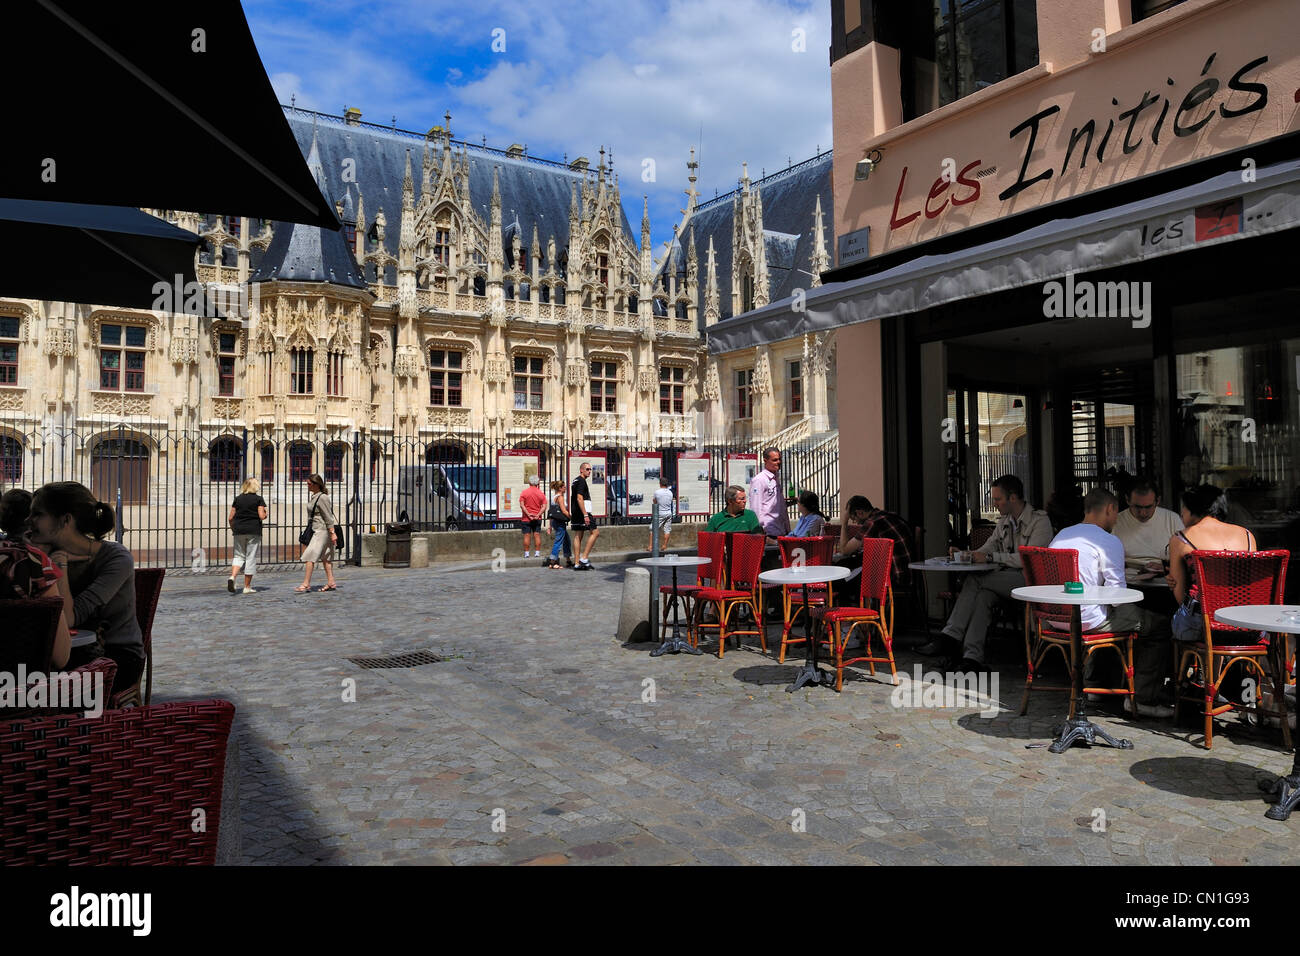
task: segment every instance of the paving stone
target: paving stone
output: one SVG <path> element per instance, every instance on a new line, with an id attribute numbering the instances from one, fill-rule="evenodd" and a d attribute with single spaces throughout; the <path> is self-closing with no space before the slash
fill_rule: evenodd
<path id="1" fill-rule="evenodd" d="M 1255 779 L 1284 765 L 1273 737 L 1229 737 L 1210 755 L 1161 727 L 1100 720 L 1135 742 L 1135 750 L 1081 749 L 1057 756 L 1025 744 L 1050 742 L 1061 720 L 1062 701 L 1036 697 L 1025 719 L 1007 711 L 987 721 L 968 710 L 893 708 L 887 681 L 849 680 L 840 696 L 816 686 L 789 696 L 784 685 L 795 671 L 748 647 L 725 655 L 650 657 L 612 641 L 622 580 L 621 566 L 586 575 L 556 575 L 539 568 L 459 572 L 341 568 L 341 594 L 293 596 L 296 574 L 262 571 L 257 595 L 228 595 L 222 576 L 169 575 L 155 622 L 155 702 L 224 695 L 238 706 L 232 741 L 240 750 L 242 850 L 245 863 L 404 864 L 918 864 L 1291 863 L 1291 827 L 1264 821 Z M 362 670 L 345 659 L 424 649 L 452 659 L 406 670 Z M 1075 824 L 1098 806 L 1108 813 L 1108 834 Z M 1020 679 L 1009 669 L 1000 680 L 1003 700 L 1019 701 Z M 342 679 L 356 680 L 357 702 L 342 702 Z M 656 679 L 656 702 L 639 699 L 645 677 Z M 807 833 L 790 830 L 795 808 L 805 811 Z M 903 649 L 898 669 L 909 672 L 916 659 Z M 767 671 L 763 683 L 736 674 Z"/>

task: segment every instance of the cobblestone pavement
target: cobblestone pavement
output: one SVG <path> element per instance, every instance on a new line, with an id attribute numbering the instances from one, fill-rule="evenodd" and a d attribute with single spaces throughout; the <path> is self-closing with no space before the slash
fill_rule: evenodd
<path id="1" fill-rule="evenodd" d="M 796 668 L 748 647 L 716 655 L 648 657 L 649 645 L 623 646 L 614 639 L 624 566 L 599 566 L 591 574 L 530 568 L 498 572 L 343 568 L 338 593 L 293 594 L 301 572 L 260 573 L 255 595 L 227 594 L 222 574 L 168 577 L 155 624 L 155 702 L 218 696 L 233 700 L 242 767 L 240 805 L 244 860 L 255 863 L 665 863 L 1172 863 L 1292 863 L 1297 827 L 1265 820 L 1256 779 L 1290 766 L 1275 730 L 1258 737 L 1225 721 L 1208 754 L 1168 721 L 1100 720 L 1136 745 L 1132 751 L 1078 748 L 1059 757 L 1044 750 L 1063 714 L 1064 694 L 1037 694 L 1026 718 L 1015 716 L 1023 684 L 1015 666 L 1004 667 L 999 699 L 1012 709 L 986 720 L 975 709 L 895 708 L 888 679 L 847 679 L 842 696 L 820 686 L 786 694 Z M 410 669 L 363 670 L 346 657 L 430 649 L 447 660 Z M 917 658 L 903 651 L 899 668 L 910 673 Z M 348 678 L 355 680 L 355 702 L 343 701 Z"/>

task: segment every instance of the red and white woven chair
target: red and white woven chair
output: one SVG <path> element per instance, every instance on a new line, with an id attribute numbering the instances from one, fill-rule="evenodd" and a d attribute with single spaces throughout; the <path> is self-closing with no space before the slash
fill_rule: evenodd
<path id="1" fill-rule="evenodd" d="M 761 534 L 732 533 L 730 563 L 728 567 L 726 580 L 721 587 L 707 587 L 696 592 L 695 618 L 696 646 L 698 646 L 698 635 L 705 630 L 717 630 L 719 635 L 718 657 L 723 658 L 727 639 L 744 635 L 759 635 L 762 649 L 766 654 L 766 645 L 762 612 L 762 587 L 758 577 L 765 548 L 765 536 Z M 741 606 L 750 608 L 754 627 L 746 629 L 735 627 L 731 619 Z M 717 622 L 704 622 L 702 613 L 707 605 L 713 605 L 717 612 Z"/>
<path id="2" fill-rule="evenodd" d="M 783 568 L 788 568 L 797 564 L 805 566 L 825 566 L 831 564 L 837 538 L 828 536 L 806 537 L 783 536 L 778 538 Z M 804 588 L 800 586 L 782 585 L 783 625 L 780 650 L 778 660 L 783 663 L 787 645 L 793 643 L 789 635 L 799 613 L 804 610 Z M 833 605 L 833 594 L 827 583 L 808 584 L 808 603 L 814 607 L 824 607 Z"/>
<path id="3" fill-rule="evenodd" d="M 863 565 L 860 581 L 860 605 L 826 609 L 819 614 L 826 627 L 825 642 L 829 643 L 835 655 L 836 691 L 841 691 L 845 666 L 867 662 L 870 675 L 875 676 L 875 664 L 889 664 L 893 683 L 897 684 L 896 666 L 892 648 L 894 611 L 891 575 L 894 544 L 893 539 L 863 538 Z M 863 629 L 864 647 L 860 656 L 846 657 L 847 644 L 858 627 Z M 879 634 L 884 646 L 885 656 L 871 656 L 872 631 Z"/>

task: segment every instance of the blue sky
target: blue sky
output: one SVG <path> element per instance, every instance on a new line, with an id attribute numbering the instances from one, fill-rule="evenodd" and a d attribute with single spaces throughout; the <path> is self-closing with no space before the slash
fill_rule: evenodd
<path id="1" fill-rule="evenodd" d="M 600 146 L 613 149 L 624 205 L 635 230 L 640 226 L 642 195 L 648 195 L 656 260 L 682 213 L 689 147 L 698 147 L 700 200 L 734 189 L 745 160 L 754 179 L 830 147 L 829 7 L 825 0 L 716 0 L 712 2 L 519 2 L 515 0 L 313 0 L 244 0 L 244 9 L 268 75 L 282 102 L 340 115 L 345 105 L 361 108 L 364 120 L 420 131 L 441 123 L 444 111 L 451 110 L 453 136 L 502 148 L 516 142 L 527 144 L 530 155 L 557 160 L 584 155 L 596 162 Z M 653 160 L 654 182 L 642 181 L 646 159 Z"/>

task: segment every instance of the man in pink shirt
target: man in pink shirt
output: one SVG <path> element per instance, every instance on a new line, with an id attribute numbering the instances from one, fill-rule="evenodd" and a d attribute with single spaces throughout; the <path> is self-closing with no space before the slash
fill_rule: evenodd
<path id="1" fill-rule="evenodd" d="M 538 475 L 534 474 L 529 476 L 529 485 L 520 495 L 519 502 L 522 516 L 521 521 L 524 543 L 524 557 L 528 558 L 528 541 L 531 533 L 534 543 L 534 557 L 540 557 L 540 529 L 542 516 L 547 507 L 546 497 L 540 488 Z"/>
<path id="2" fill-rule="evenodd" d="M 749 505 L 756 514 L 764 533 L 770 537 L 785 536 L 791 534 L 787 508 L 795 499 L 788 499 L 782 494 L 778 477 L 781 463 L 781 453 L 777 448 L 769 447 L 763 451 L 763 468 L 751 481 L 749 492 Z"/>

